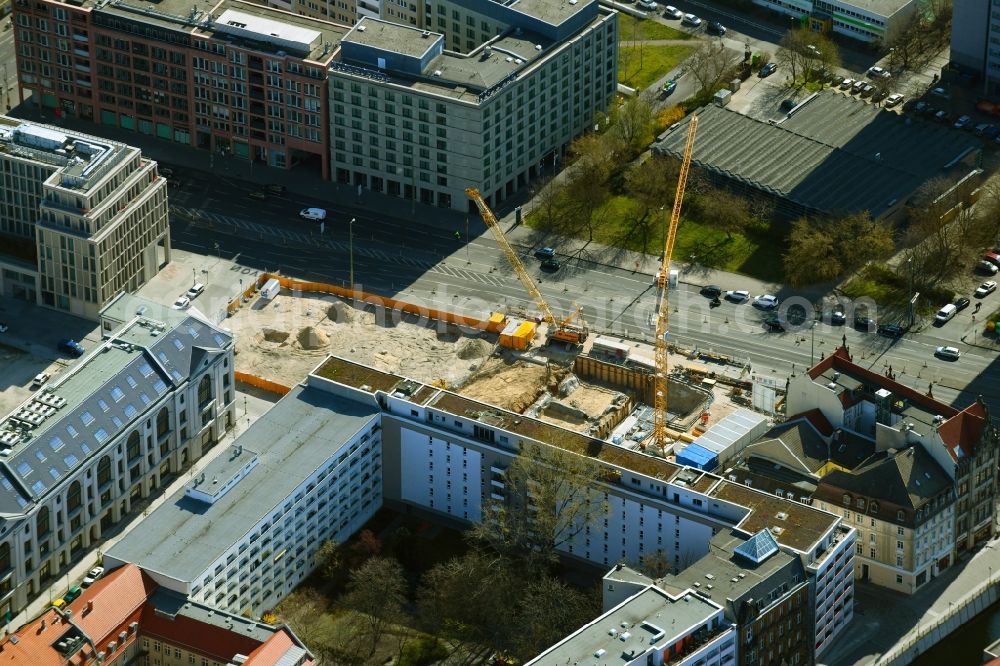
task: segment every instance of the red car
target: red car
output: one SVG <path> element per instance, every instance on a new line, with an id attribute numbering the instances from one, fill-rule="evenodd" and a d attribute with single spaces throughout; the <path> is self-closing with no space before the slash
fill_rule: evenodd
<path id="1" fill-rule="evenodd" d="M 987 261 L 999 267 L 1000 267 L 1000 254 L 993 252 L 989 252 L 984 255 L 983 260 Z"/>

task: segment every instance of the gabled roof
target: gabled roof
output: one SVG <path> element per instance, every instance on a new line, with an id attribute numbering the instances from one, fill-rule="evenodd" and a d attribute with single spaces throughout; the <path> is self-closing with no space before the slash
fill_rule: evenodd
<path id="1" fill-rule="evenodd" d="M 833 434 L 834 430 L 832 425 L 819 408 L 814 408 L 804 412 L 788 417 L 787 421 L 792 421 L 800 418 L 807 420 L 823 437 L 829 437 Z"/>
<path id="2" fill-rule="evenodd" d="M 948 450 L 950 455 L 956 462 L 962 458 L 974 455 L 975 444 L 979 441 L 986 424 L 986 408 L 980 401 L 976 401 L 965 409 L 947 420 L 939 426 L 938 433 Z"/>
<path id="3" fill-rule="evenodd" d="M 82 595 L 68 606 L 73 612 L 72 620 L 100 649 L 105 639 L 118 632 L 122 623 L 139 611 L 153 592 L 157 589 L 158 585 L 135 565 L 127 565 L 113 571 L 103 578 L 98 580 Z"/>
<path id="4" fill-rule="evenodd" d="M 841 504 L 844 493 L 850 495 L 852 508 L 856 506 L 853 500 L 860 498 L 866 499 L 865 514 L 896 523 L 896 510 L 904 510 L 910 523 L 915 520 L 914 512 L 922 508 L 953 487 L 953 482 L 932 456 L 925 451 L 922 445 L 917 444 L 879 461 L 851 472 L 836 470 L 824 477 L 818 486 L 815 496 L 833 504 Z"/>

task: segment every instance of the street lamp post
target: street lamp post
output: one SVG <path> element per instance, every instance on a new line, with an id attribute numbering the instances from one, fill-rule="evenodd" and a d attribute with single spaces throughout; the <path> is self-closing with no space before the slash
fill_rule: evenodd
<path id="1" fill-rule="evenodd" d="M 909 320 L 908 327 L 912 328 L 914 321 L 914 315 L 915 305 L 913 297 L 913 259 L 912 254 L 907 258 L 909 285 L 909 293 L 911 297 L 911 301 L 909 311 Z"/>
<path id="2" fill-rule="evenodd" d="M 354 276 L 353 253 L 353 225 L 357 218 L 351 218 L 349 225 L 349 279 L 350 281 L 349 286 L 352 291 L 354 288 Z"/>

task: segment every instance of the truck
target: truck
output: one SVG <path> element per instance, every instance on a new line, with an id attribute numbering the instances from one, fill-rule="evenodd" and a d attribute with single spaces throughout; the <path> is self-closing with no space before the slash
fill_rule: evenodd
<path id="1" fill-rule="evenodd" d="M 266 300 L 272 300 L 280 291 L 280 283 L 276 278 L 271 278 L 261 287 L 260 292 L 261 297 Z"/>

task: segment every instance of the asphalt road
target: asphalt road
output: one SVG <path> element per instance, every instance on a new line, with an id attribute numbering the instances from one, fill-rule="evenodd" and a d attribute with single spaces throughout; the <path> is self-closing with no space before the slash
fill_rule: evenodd
<path id="1" fill-rule="evenodd" d="M 349 210 L 319 201 L 270 197 L 262 202 L 248 197 L 251 186 L 236 181 L 191 177 L 181 189 L 171 191 L 173 205 L 201 213 L 200 223 L 174 218 L 171 228 L 175 247 L 232 258 L 240 264 L 258 270 L 276 270 L 299 277 L 347 285 L 352 245 L 355 281 L 364 290 L 478 317 L 508 306 L 536 311 L 489 234 L 479 235 L 482 223 L 473 219 L 471 243 L 456 239 L 453 232 L 405 221 L 358 215 L 350 233 Z M 934 397 L 963 406 L 980 394 L 1000 410 L 1000 368 L 997 352 L 959 343 L 963 333 L 972 341 L 971 307 L 943 328 L 920 327 L 899 341 L 825 322 L 804 330 L 768 332 L 762 324 L 765 314 L 748 304 L 724 303 L 715 309 L 698 292 L 698 270 L 688 271 L 671 300 L 670 337 L 679 344 L 747 360 L 755 371 L 780 376 L 804 368 L 846 340 L 857 362 L 880 372 L 891 369 L 899 380 L 925 392 L 932 383 Z M 619 267 L 597 264 L 581 257 L 558 255 L 562 267 L 552 275 L 541 271 L 529 248 L 520 248 L 526 265 L 557 315 L 567 315 L 581 305 L 583 317 L 595 331 L 651 342 L 656 299 L 652 276 Z M 298 219 L 297 210 L 308 205 L 324 206 L 331 212 L 322 235 L 316 224 Z M 961 348 L 963 357 L 955 363 L 936 359 L 933 349 L 944 344 Z M 1000 294 L 986 297 L 982 312 L 991 312 L 1000 305 Z M 779 293 L 786 306 L 799 298 L 790 291 Z M 722 284 L 723 289 L 755 288 L 752 284 Z"/>

